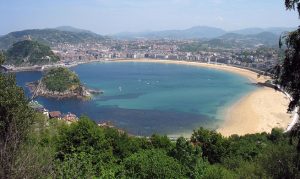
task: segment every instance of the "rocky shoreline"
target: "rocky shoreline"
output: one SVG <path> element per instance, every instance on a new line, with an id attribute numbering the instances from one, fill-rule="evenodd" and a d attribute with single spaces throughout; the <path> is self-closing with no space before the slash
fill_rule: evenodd
<path id="1" fill-rule="evenodd" d="M 91 99 L 92 96 L 95 95 L 103 94 L 104 92 L 100 90 L 89 89 L 85 87 L 82 84 L 78 89 L 74 90 L 67 90 L 63 92 L 53 91 L 48 90 L 44 84 L 39 80 L 39 81 L 27 83 L 26 85 L 29 89 L 32 94 L 32 98 L 37 98 L 35 97 L 42 96 L 48 98 L 64 99 L 69 98 L 75 98 L 83 100 L 87 100 Z"/>
<path id="2" fill-rule="evenodd" d="M 100 59 L 96 60 L 92 60 L 80 61 L 75 61 L 71 63 L 66 64 L 68 63 L 61 61 L 57 63 L 51 64 L 38 65 L 28 66 L 21 66 L 5 65 L 1 65 L 0 68 L 7 72 L 15 72 L 32 71 L 44 71 L 53 68 L 60 67 L 64 67 L 68 68 L 76 66 L 82 64 L 97 62 L 102 62 L 107 61 L 104 59 Z"/>

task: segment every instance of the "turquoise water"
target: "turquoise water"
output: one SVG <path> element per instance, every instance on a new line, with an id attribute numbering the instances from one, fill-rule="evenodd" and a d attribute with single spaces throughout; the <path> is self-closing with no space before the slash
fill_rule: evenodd
<path id="1" fill-rule="evenodd" d="M 104 91 L 103 95 L 96 96 L 90 101 L 85 102 L 74 99 L 62 100 L 47 99 L 41 97 L 37 99 L 40 102 L 47 108 L 51 110 L 59 110 L 63 112 L 72 112 L 78 115 L 84 114 L 89 116 L 97 122 L 109 121 L 113 122 L 116 126 L 125 130 L 132 134 L 141 135 L 150 135 L 154 133 L 167 134 L 177 134 L 189 132 L 201 126 L 213 129 L 217 128 L 222 119 L 220 112 L 226 107 L 256 88 L 247 78 L 238 75 L 223 71 L 182 65 L 169 64 L 131 62 L 106 62 L 104 63 L 97 63 L 85 64 L 72 68 L 79 76 L 82 82 L 89 88 L 100 89 Z M 38 72 L 22 72 L 17 74 L 17 80 L 19 85 L 24 86 L 25 82 L 37 80 L 42 75 Z"/>

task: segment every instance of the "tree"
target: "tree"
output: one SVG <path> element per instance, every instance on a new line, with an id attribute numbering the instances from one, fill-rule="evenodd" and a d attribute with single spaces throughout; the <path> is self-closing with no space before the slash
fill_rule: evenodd
<path id="1" fill-rule="evenodd" d="M 228 157 L 230 159 L 234 158 L 236 161 L 236 159 L 240 159 L 246 161 L 252 160 L 261 152 L 265 145 L 266 145 L 271 142 L 269 140 L 268 142 L 267 134 L 262 133 L 260 134 L 248 134 L 244 136 L 238 137 L 240 136 L 232 136 L 228 139 L 230 143 L 228 150 L 230 151 Z"/>
<path id="2" fill-rule="evenodd" d="M 298 163 L 297 158 L 297 152 L 293 146 L 289 145 L 288 145 L 284 142 L 282 142 L 282 143 L 274 145 L 269 145 L 262 154 L 258 158 L 258 164 L 264 169 L 266 174 L 271 178 L 275 178 L 279 179 L 286 178 L 300 178 L 300 172 L 298 168 L 297 167 Z"/>
<path id="3" fill-rule="evenodd" d="M 90 153 L 82 152 L 77 152 L 79 153 L 74 153 L 66 155 L 64 161 L 57 160 L 55 169 L 54 174 L 51 178 L 103 178 L 107 179 L 116 178 L 122 178 L 117 175 L 118 173 L 119 172 L 116 172 L 121 170 L 121 166 L 116 164 L 108 166 L 102 166 L 98 167 L 95 163 L 94 155 Z"/>
<path id="4" fill-rule="evenodd" d="M 128 158 L 124 161 L 125 172 L 125 176 L 129 178 L 134 178 L 149 179 L 153 178 L 162 179 L 166 178 L 170 179 L 179 178 L 186 178 L 181 164 L 179 164 L 176 160 L 171 157 L 167 156 L 167 155 L 164 150 L 158 149 L 153 149 L 151 150 L 143 150 L 139 152 L 134 154 Z"/>
<path id="5" fill-rule="evenodd" d="M 31 127 L 36 117 L 34 111 L 28 106 L 28 102 L 26 98 L 22 89 L 16 85 L 16 81 L 14 75 L 10 74 L 4 74 L 0 73 L 0 177 L 3 178 L 27 178 L 33 175 L 29 171 L 30 164 L 30 159 L 34 156 L 29 153 L 24 151 L 24 146 L 28 138 L 31 131 Z M 0 53 L 0 63 L 4 63 L 4 57 L 3 53 Z M 25 160 L 26 157 L 28 161 Z"/>
<path id="6" fill-rule="evenodd" d="M 275 68 L 275 73 L 274 77 L 276 80 L 276 82 L 288 92 L 290 93 L 293 99 L 290 103 L 289 108 L 290 112 L 292 110 L 300 104 L 300 28 L 297 30 L 289 33 L 283 37 L 284 43 L 286 46 L 285 52 L 285 56 L 282 62 L 278 64 Z M 297 9 L 300 17 L 300 4 L 299 0 L 285 0 L 285 4 L 287 9 L 290 10 L 295 10 L 296 7 Z M 280 41 L 280 47 L 282 47 L 282 38 Z"/>
<path id="7" fill-rule="evenodd" d="M 271 140 L 273 142 L 277 142 L 281 140 L 283 138 L 284 134 L 283 132 L 284 132 L 282 129 L 278 128 L 273 128 L 270 135 L 268 136 L 269 140 Z"/>
<path id="8" fill-rule="evenodd" d="M 153 134 L 150 139 L 150 141 L 154 148 L 158 148 L 162 149 L 169 150 L 172 148 L 172 144 L 170 140 L 167 136 L 160 136 L 156 134 Z"/>
<path id="9" fill-rule="evenodd" d="M 276 67 L 276 72 L 275 77 L 277 80 L 276 82 L 293 97 L 289 105 L 289 111 L 291 111 L 300 104 L 300 29 L 299 29 L 295 31 L 290 33 L 284 38 L 286 47 L 284 61 L 279 64 Z"/>
<path id="10" fill-rule="evenodd" d="M 103 129 L 97 126 L 95 122 L 91 120 L 87 117 L 81 117 L 77 123 L 74 123 L 69 126 L 65 126 L 60 129 L 59 137 L 57 143 L 57 155 L 56 157 L 58 161 L 55 168 L 58 173 L 57 175 L 65 177 L 64 173 L 69 176 L 77 177 L 74 175 L 76 174 L 72 175 L 74 168 L 80 168 L 85 169 L 79 174 L 81 178 L 88 178 L 92 176 L 103 177 L 107 175 L 106 171 L 109 171 L 115 174 L 118 172 L 118 168 L 115 167 L 115 159 L 113 155 L 112 148 L 107 141 L 105 137 Z"/>
<path id="11" fill-rule="evenodd" d="M 201 149 L 200 151 L 196 151 L 192 145 L 182 137 L 181 137 L 177 139 L 175 148 L 174 148 L 172 152 L 172 156 L 173 156 L 184 165 L 188 165 L 192 164 L 193 158 L 200 157 L 198 158 L 202 157 L 201 154 Z"/>
<path id="12" fill-rule="evenodd" d="M 64 155 L 78 152 L 85 152 L 89 153 L 103 149 L 108 149 L 104 135 L 104 133 L 102 129 L 96 125 L 94 121 L 92 121 L 87 117 L 81 117 L 79 121 L 76 123 L 72 123 L 71 126 L 66 126 L 60 130 L 60 137 L 58 140 L 58 144 L 59 158 L 63 159 Z"/>
<path id="13" fill-rule="evenodd" d="M 145 138 L 139 138 L 130 136 L 129 137 L 127 133 L 121 133 L 116 129 L 111 128 L 108 128 L 104 129 L 105 134 L 105 138 L 111 147 L 112 147 L 113 153 L 115 157 L 121 159 L 121 160 L 127 157 L 140 150 L 150 148 L 150 142 Z"/>
<path id="14" fill-rule="evenodd" d="M 206 160 L 202 159 L 202 152 L 200 147 L 196 146 L 195 147 L 188 141 L 185 138 L 181 137 L 177 139 L 176 144 L 171 153 L 171 156 L 177 159 L 184 167 L 188 174 L 190 178 L 198 178 L 202 176 L 204 172 L 204 169 L 208 166 L 208 162 Z"/>
<path id="15" fill-rule="evenodd" d="M 203 152 L 203 157 L 207 157 L 208 161 L 213 164 L 214 163 L 220 163 L 222 158 L 225 157 L 228 153 L 229 142 L 220 134 L 214 131 L 210 131 L 205 129 L 201 127 L 201 128 L 194 132 L 191 138 L 191 142 L 192 142 L 196 145 L 200 146 Z"/>
<path id="16" fill-rule="evenodd" d="M 7 74 L 0 74 L 0 137 L 0 171 L 0 175 L 5 178 L 11 178 L 16 171 L 14 171 L 16 163 L 16 157 L 20 149 L 22 143 L 26 138 L 26 137 L 29 132 L 29 128 L 32 123 L 33 115 L 33 111 L 29 109 L 28 104 L 23 93 L 22 89 L 16 86 L 16 82 L 13 75 Z M 0 57 L 0 63 L 4 63 L 4 56 L 1 52 Z"/>
<path id="17" fill-rule="evenodd" d="M 299 107 L 300 103 L 300 27 L 297 30 L 289 33 L 285 36 L 283 38 L 285 46 L 285 56 L 282 62 L 278 64 L 275 68 L 274 78 L 276 79 L 276 83 L 278 84 L 291 95 L 292 99 L 289 105 L 288 111 L 293 111 L 295 107 Z M 298 123 L 291 131 L 292 141 L 295 137 L 297 141 L 298 160 L 300 157 L 300 126 Z M 285 5 L 288 10 L 293 10 L 297 9 L 299 15 L 300 17 L 300 4 L 299 0 L 285 0 Z M 283 44 L 281 38 L 279 45 L 281 48 Z"/>
<path id="18" fill-rule="evenodd" d="M 300 17 L 300 5 L 299 0 L 285 0 L 285 5 L 288 10 L 295 10 L 296 7 L 297 9 Z"/>
<path id="19" fill-rule="evenodd" d="M 0 51 L 0 65 L 2 65 L 4 63 L 5 59 L 5 54 L 4 56 L 3 52 Z"/>
<path id="20" fill-rule="evenodd" d="M 209 179 L 222 179 L 237 178 L 237 176 L 235 174 L 228 170 L 223 167 L 215 165 L 210 165 L 206 170 L 205 168 L 204 174 L 202 178 Z"/>

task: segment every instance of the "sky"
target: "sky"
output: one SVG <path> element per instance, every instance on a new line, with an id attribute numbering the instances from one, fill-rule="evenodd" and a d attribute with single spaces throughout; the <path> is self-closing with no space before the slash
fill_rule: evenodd
<path id="1" fill-rule="evenodd" d="M 4 35 L 12 31 L 28 29 L 47 28 L 52 28 L 60 26 L 71 26 L 86 29 L 101 34 L 106 35 L 121 32 L 133 32 L 157 30 L 186 29 L 195 26 L 209 26 L 222 28 L 226 30 L 234 30 L 252 27 L 297 27 L 299 24 L 299 19 L 297 13 L 293 11 L 286 11 L 284 4 L 284 0 L 0 0 L 0 34 Z"/>

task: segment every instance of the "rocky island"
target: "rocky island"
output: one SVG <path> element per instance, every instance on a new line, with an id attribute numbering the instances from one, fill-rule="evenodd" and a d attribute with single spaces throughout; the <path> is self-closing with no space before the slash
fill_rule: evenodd
<path id="1" fill-rule="evenodd" d="M 82 85 L 79 78 L 75 72 L 73 72 L 67 68 L 59 67 L 58 68 L 54 68 L 45 73 L 42 78 L 38 81 L 29 83 L 27 85 L 32 93 L 32 98 L 39 96 L 61 99 L 66 98 L 76 98 L 86 100 L 91 98 L 93 94 L 99 94 L 104 93 L 101 91 L 88 89 Z"/>

